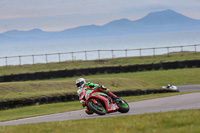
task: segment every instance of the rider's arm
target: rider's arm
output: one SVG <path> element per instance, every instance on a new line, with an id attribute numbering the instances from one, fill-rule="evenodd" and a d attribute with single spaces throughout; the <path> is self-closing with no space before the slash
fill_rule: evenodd
<path id="1" fill-rule="evenodd" d="M 91 89 L 95 90 L 99 89 L 99 85 L 97 84 L 92 83 L 88 82 L 87 84 L 86 82 L 86 87 L 89 89 Z"/>
<path id="2" fill-rule="evenodd" d="M 78 97 L 82 91 L 82 89 L 78 89 L 77 92 Z"/>

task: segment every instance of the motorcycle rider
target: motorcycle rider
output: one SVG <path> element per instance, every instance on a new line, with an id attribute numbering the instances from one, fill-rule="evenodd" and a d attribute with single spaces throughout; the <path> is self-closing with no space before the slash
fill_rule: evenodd
<path id="1" fill-rule="evenodd" d="M 87 84 L 84 78 L 79 78 L 76 80 L 76 84 L 78 88 L 78 91 L 77 91 L 79 98 L 80 102 L 84 108 L 86 105 L 86 100 L 81 94 L 83 93 L 81 92 L 88 89 L 97 90 L 98 90 L 110 96 L 111 98 L 115 99 L 118 97 L 114 94 L 108 89 L 103 85 L 100 86 L 100 85 L 89 82 Z M 88 114 L 93 114 L 93 112 L 89 111 L 88 107 L 85 112 Z"/>

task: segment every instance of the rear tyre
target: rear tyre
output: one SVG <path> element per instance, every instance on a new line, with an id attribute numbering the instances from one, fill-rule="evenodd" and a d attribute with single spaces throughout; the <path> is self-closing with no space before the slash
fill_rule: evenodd
<path id="1" fill-rule="evenodd" d="M 122 99 L 118 99 L 117 98 L 116 103 L 119 108 L 119 110 L 118 111 L 122 113 L 127 113 L 129 110 L 129 106 L 127 102 Z"/>
<path id="2" fill-rule="evenodd" d="M 106 110 L 105 107 L 101 104 L 102 103 L 98 101 L 100 100 L 96 100 L 97 102 L 97 104 L 96 104 L 92 101 L 88 101 L 87 105 L 89 109 L 95 113 L 99 114 L 100 115 L 105 115 L 106 114 Z"/>

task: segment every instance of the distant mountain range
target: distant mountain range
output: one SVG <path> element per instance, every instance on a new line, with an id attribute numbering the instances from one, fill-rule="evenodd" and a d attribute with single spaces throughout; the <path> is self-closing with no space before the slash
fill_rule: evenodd
<path id="1" fill-rule="evenodd" d="M 149 13 L 148 15 L 138 20 L 133 21 L 126 19 L 124 19 L 116 20 L 101 26 L 95 25 L 82 26 L 61 31 L 55 32 L 51 32 L 43 31 L 39 29 L 35 29 L 28 31 L 22 31 L 14 30 L 5 32 L 0 34 L 0 42 L 25 41 L 35 41 L 63 39 L 78 38 L 88 38 L 106 36 L 131 35 L 130 34 L 158 33 L 169 32 L 176 32 L 185 31 L 200 30 L 200 20 L 198 20 L 187 17 L 172 10 L 163 10 L 165 11 L 155 12 Z"/>

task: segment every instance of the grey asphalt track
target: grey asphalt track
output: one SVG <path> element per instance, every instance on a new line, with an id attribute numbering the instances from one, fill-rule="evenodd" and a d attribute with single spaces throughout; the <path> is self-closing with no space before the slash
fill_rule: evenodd
<path id="1" fill-rule="evenodd" d="M 200 91 L 200 85 L 184 85 L 180 86 L 177 86 L 177 88 L 181 91 L 179 92 L 193 91 Z"/>
<path id="2" fill-rule="evenodd" d="M 154 99 L 135 102 L 133 102 L 129 103 L 130 108 L 129 112 L 125 114 L 119 113 L 114 113 L 108 114 L 104 116 L 100 116 L 95 114 L 91 115 L 87 115 L 84 111 L 85 110 L 80 110 L 68 112 L 41 116 L 28 118 L 3 122 L 0 122 L 0 126 L 7 125 L 16 125 L 20 124 L 37 123 L 43 122 L 58 121 L 62 121 L 78 119 L 84 119 L 100 117 L 107 117 L 121 115 L 128 115 L 145 113 L 160 112 L 172 111 L 186 109 L 200 109 L 200 92 L 196 92 L 198 93 L 193 93 L 181 95 L 167 97 Z M 200 85 L 190 85 L 186 86 L 178 86 L 179 91 L 200 91 Z"/>

